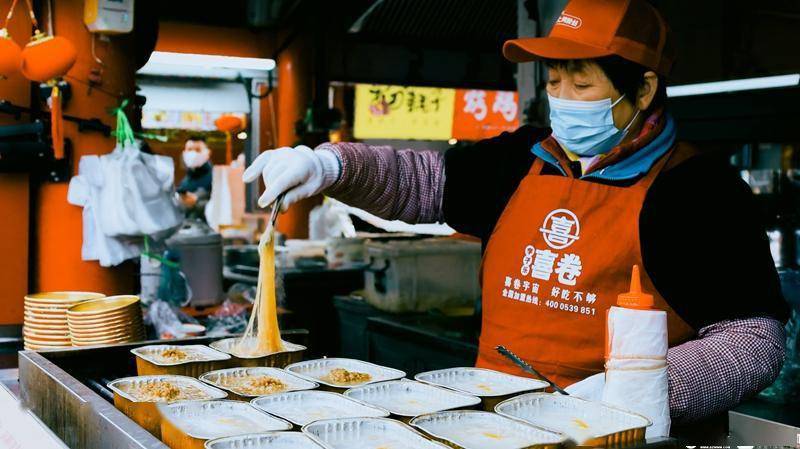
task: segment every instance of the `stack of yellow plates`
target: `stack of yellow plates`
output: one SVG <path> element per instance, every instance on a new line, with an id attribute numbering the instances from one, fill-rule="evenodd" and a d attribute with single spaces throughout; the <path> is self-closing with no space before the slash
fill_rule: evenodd
<path id="1" fill-rule="evenodd" d="M 143 340 L 145 335 L 139 299 L 137 296 L 119 295 L 84 302 L 70 308 L 67 312 L 68 325 L 72 346 L 88 346 L 123 343 Z"/>
<path id="2" fill-rule="evenodd" d="M 74 305 L 90 300 L 104 298 L 103 294 L 87 292 L 54 292 L 31 294 L 24 297 L 24 322 L 23 333 L 25 349 L 32 350 L 50 349 L 67 347 L 71 346 L 67 317 L 67 310 Z"/>

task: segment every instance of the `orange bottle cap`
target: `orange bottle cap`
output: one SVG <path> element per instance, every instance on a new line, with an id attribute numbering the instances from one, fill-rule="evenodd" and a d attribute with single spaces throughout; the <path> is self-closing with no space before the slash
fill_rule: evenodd
<path id="1" fill-rule="evenodd" d="M 653 295 L 648 294 L 642 291 L 639 267 L 638 265 L 634 265 L 632 271 L 630 286 L 630 291 L 618 295 L 617 305 L 621 307 L 636 309 L 651 309 L 654 305 L 654 299 Z"/>

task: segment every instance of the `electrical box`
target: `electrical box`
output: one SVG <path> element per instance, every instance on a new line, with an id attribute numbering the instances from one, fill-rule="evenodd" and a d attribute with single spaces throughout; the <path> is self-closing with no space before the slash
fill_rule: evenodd
<path id="1" fill-rule="evenodd" d="M 128 33 L 133 30 L 134 12 L 134 0 L 85 0 L 84 11 L 84 22 L 90 32 L 104 34 L 117 34 Z"/>

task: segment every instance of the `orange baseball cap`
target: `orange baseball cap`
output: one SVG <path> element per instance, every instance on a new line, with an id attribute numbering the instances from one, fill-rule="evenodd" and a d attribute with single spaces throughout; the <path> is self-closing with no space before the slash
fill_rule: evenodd
<path id="1" fill-rule="evenodd" d="M 668 75 L 674 60 L 674 51 L 668 27 L 658 11 L 645 0 L 571 0 L 559 16 L 548 37 L 515 39 L 504 42 L 503 55 L 512 62 L 527 62 L 539 59 L 588 59 L 616 55 L 649 68 L 659 74 Z"/>

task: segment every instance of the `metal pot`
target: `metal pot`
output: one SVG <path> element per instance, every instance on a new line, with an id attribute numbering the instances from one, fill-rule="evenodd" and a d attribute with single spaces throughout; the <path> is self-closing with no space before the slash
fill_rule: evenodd
<path id="1" fill-rule="evenodd" d="M 204 222 L 199 220 L 189 220 L 172 236 L 166 242 L 167 247 L 179 253 L 181 269 L 187 279 L 192 292 L 190 305 L 198 307 L 212 306 L 220 303 L 224 300 L 223 283 L 223 256 L 221 235 L 217 233 Z"/>

